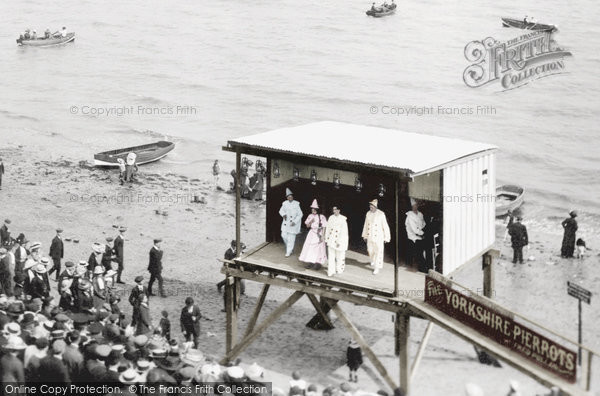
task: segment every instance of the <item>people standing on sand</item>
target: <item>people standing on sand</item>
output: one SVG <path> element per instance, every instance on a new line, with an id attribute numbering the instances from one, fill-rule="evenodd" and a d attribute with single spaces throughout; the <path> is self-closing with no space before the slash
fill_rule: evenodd
<path id="1" fill-rule="evenodd" d="M 4 294 L 9 297 L 12 295 L 12 291 L 10 267 L 8 252 L 6 248 L 2 247 L 0 250 L 0 294 Z"/>
<path id="2" fill-rule="evenodd" d="M 0 247 L 4 247 L 10 244 L 11 238 L 11 234 L 9 230 L 9 227 L 11 223 L 11 219 L 5 219 L 4 223 L 2 227 L 0 227 Z"/>
<path id="3" fill-rule="evenodd" d="M 148 291 L 147 287 L 142 284 L 143 280 L 143 276 L 140 275 L 135 278 L 136 285 L 132 288 L 128 301 L 132 305 L 133 311 L 131 325 L 135 327 L 137 323 L 139 316 L 139 306 L 141 302 L 142 295 L 147 295 Z"/>
<path id="4" fill-rule="evenodd" d="M 406 212 L 406 217 L 405 224 L 409 246 L 408 249 L 408 255 L 407 260 L 409 265 L 413 265 L 416 260 L 418 271 L 427 273 L 426 262 L 424 255 L 424 248 L 423 243 L 424 229 L 426 225 L 423 215 L 418 209 L 418 202 L 411 197 L 411 211 Z"/>
<path id="5" fill-rule="evenodd" d="M 199 344 L 200 326 L 200 320 L 202 317 L 199 307 L 195 305 L 192 297 L 187 297 L 185 300 L 185 307 L 182 309 L 180 319 L 181 330 L 187 342 L 193 341 L 194 346 L 197 350 Z"/>
<path id="6" fill-rule="evenodd" d="M 352 338 L 349 342 L 347 349 L 347 361 L 346 363 L 350 371 L 349 376 L 349 381 L 358 382 L 357 375 L 357 371 L 363 363 L 362 355 L 362 351 L 358 343 Z"/>
<path id="7" fill-rule="evenodd" d="M 383 266 L 384 254 L 384 243 L 388 243 L 391 239 L 390 230 L 384 212 L 378 209 L 378 200 L 374 198 L 369 204 L 369 210 L 365 216 L 365 220 L 362 235 L 363 240 L 367 243 L 367 249 L 371 261 L 370 265 L 374 267 L 373 274 L 376 275 Z"/>
<path id="8" fill-rule="evenodd" d="M 218 160 L 215 160 L 213 164 L 212 171 L 214 182 L 215 189 L 219 188 L 218 187 L 218 183 L 220 172 L 220 166 Z"/>
<path id="9" fill-rule="evenodd" d="M 139 306 L 139 314 L 136 329 L 136 335 L 148 335 L 153 329 L 152 323 L 149 310 L 149 300 L 148 295 L 142 293 Z"/>
<path id="10" fill-rule="evenodd" d="M 122 225 L 119 229 L 119 235 L 115 238 L 113 246 L 115 261 L 118 263 L 117 278 L 116 282 L 123 284 L 122 278 L 122 273 L 124 269 L 124 234 L 127 228 Z"/>
<path id="11" fill-rule="evenodd" d="M 522 219 L 522 216 L 517 216 L 515 220 L 508 227 L 508 232 L 511 237 L 511 242 L 513 250 L 513 263 L 517 264 L 517 261 L 522 264 L 523 262 L 523 247 L 528 246 L 528 235 L 526 227 L 521 223 Z"/>
<path id="12" fill-rule="evenodd" d="M 117 161 L 119 168 L 119 179 L 120 185 L 123 185 L 126 177 L 126 167 L 125 162 L 122 158 L 118 158 Z"/>
<path id="13" fill-rule="evenodd" d="M 110 237 L 106 237 L 106 242 L 104 246 L 104 251 L 103 253 L 101 262 L 103 267 L 105 271 L 108 271 L 112 269 L 111 264 L 112 266 L 113 257 L 114 253 L 113 246 L 112 248 L 111 243 L 112 245 L 114 238 L 109 236 Z"/>
<path id="14" fill-rule="evenodd" d="M 92 252 L 89 257 L 88 260 L 88 271 L 90 271 L 92 275 L 96 266 L 102 266 L 102 257 L 104 250 L 102 244 L 98 243 L 94 243 L 92 246 Z"/>
<path id="15" fill-rule="evenodd" d="M 136 167 L 136 161 L 137 155 L 132 152 L 128 153 L 128 154 L 126 158 L 125 175 L 125 181 L 129 182 L 133 182 L 134 171 Z"/>
<path id="16" fill-rule="evenodd" d="M 98 310 L 103 306 L 106 301 L 106 284 L 104 278 L 104 268 L 101 266 L 96 266 L 94 270 L 94 275 L 92 279 L 93 295 L 94 307 Z"/>
<path id="17" fill-rule="evenodd" d="M 325 231 L 325 240 L 328 250 L 328 268 L 327 272 L 328 276 L 332 276 L 337 273 L 339 274 L 343 273 L 345 266 L 345 255 L 348 248 L 348 243 L 349 237 L 348 233 L 347 218 L 340 214 L 340 209 L 339 205 L 333 205 L 333 214 L 328 218 L 327 227 Z"/>
<path id="18" fill-rule="evenodd" d="M 564 233 L 561 250 L 561 257 L 566 258 L 572 258 L 575 250 L 576 234 L 578 227 L 577 221 L 575 220 L 577 216 L 577 211 L 573 210 L 569 213 L 570 217 L 564 220 L 561 224 L 564 230 Z"/>
<path id="19" fill-rule="evenodd" d="M 33 277 L 30 282 L 30 288 L 29 293 L 33 299 L 38 298 L 43 299 L 49 295 L 49 290 L 43 276 L 47 271 L 45 266 L 40 263 L 35 266 L 33 270 Z"/>
<path id="20" fill-rule="evenodd" d="M 65 268 L 61 273 L 58 278 L 58 289 L 59 295 L 62 291 L 62 289 L 63 281 L 68 280 L 72 282 L 69 284 L 69 288 L 70 287 L 75 277 L 75 272 L 76 268 L 74 263 L 68 260 L 65 264 Z"/>
<path id="21" fill-rule="evenodd" d="M 152 290 L 155 280 L 158 280 L 159 293 L 162 298 L 166 297 L 163 287 L 162 269 L 162 265 L 163 251 L 159 248 L 162 241 L 161 237 L 153 240 L 154 244 L 149 253 L 149 261 L 148 270 L 150 273 L 150 279 L 148 285 L 148 296 L 155 296 Z"/>
<path id="22" fill-rule="evenodd" d="M 2 178 L 5 171 L 4 165 L 2 160 L 0 157 L 0 191 L 2 188 Z"/>
<path id="23" fill-rule="evenodd" d="M 56 272 L 56 277 L 55 279 L 57 282 L 61 271 L 61 261 L 64 256 L 64 244 L 61 235 L 64 229 L 58 228 L 56 230 L 56 235 L 53 239 L 50 246 L 49 255 L 53 261 L 53 266 L 48 273 L 48 277 L 54 272 Z"/>
<path id="24" fill-rule="evenodd" d="M 230 246 L 224 254 L 224 260 L 232 260 L 238 256 L 236 252 L 237 245 L 236 240 L 232 240 Z M 245 294 L 245 281 L 242 279 L 240 279 L 240 290 L 241 294 Z M 220 293 L 222 288 L 226 283 L 226 278 L 221 281 L 217 283 L 217 288 Z M 240 245 L 241 249 L 241 253 L 243 253 L 247 246 L 242 242 Z"/>
<path id="25" fill-rule="evenodd" d="M 327 259 L 327 250 L 324 236 L 327 225 L 327 220 L 325 216 L 320 213 L 320 209 L 317 201 L 315 198 L 310 206 L 311 212 L 305 221 L 305 225 L 309 230 L 299 257 L 300 261 L 308 263 L 304 268 L 309 269 L 320 270 Z"/>
<path id="26" fill-rule="evenodd" d="M 249 197 L 250 199 L 255 200 L 261 200 L 263 199 L 262 195 L 264 186 L 264 178 L 266 173 L 266 169 L 262 161 L 258 159 L 255 166 L 256 172 L 250 180 L 250 187 L 251 191 Z"/>
<path id="27" fill-rule="evenodd" d="M 289 188 L 286 188 L 286 201 L 283 202 L 281 207 L 279 213 L 283 220 L 281 227 L 281 236 L 286 248 L 285 257 L 289 257 L 292 253 L 295 243 L 296 236 L 300 231 L 300 222 L 303 216 L 299 202 L 294 200 L 292 192 Z"/>

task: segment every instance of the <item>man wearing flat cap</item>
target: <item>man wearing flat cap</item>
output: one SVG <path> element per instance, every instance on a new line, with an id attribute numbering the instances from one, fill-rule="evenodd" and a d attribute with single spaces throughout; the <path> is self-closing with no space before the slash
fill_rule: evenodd
<path id="1" fill-rule="evenodd" d="M 139 316 L 139 308 L 142 299 L 142 295 L 147 295 L 148 291 L 147 287 L 142 284 L 143 280 L 143 276 L 140 275 L 135 278 L 136 285 L 132 288 L 131 293 L 129 297 L 129 303 L 132 305 L 133 311 L 131 323 L 132 327 L 136 327 Z"/>
<path id="2" fill-rule="evenodd" d="M 159 290 L 161 297 L 166 297 L 163 287 L 162 268 L 162 263 L 163 251 L 159 248 L 162 241 L 161 237 L 154 240 L 154 244 L 149 253 L 149 261 L 148 270 L 150 273 L 150 279 L 148 285 L 148 296 L 154 296 L 152 289 L 155 280 L 158 280 Z"/>
<path id="3" fill-rule="evenodd" d="M 281 236 L 286 248 L 285 257 L 289 257 L 292 253 L 295 243 L 296 236 L 300 231 L 301 221 L 303 214 L 301 210 L 299 202 L 294 200 L 292 192 L 289 188 L 286 188 L 286 199 L 282 204 L 279 213 L 282 218 L 281 232 Z"/>
<path id="4" fill-rule="evenodd" d="M 122 226 L 119 229 L 119 235 L 115 238 L 113 246 L 113 250 L 115 258 L 115 260 L 118 264 L 117 283 L 125 283 L 121 280 L 121 276 L 124 268 L 124 234 L 126 230 L 126 227 Z"/>
<path id="5" fill-rule="evenodd" d="M 49 254 L 53 261 L 53 266 L 48 273 L 48 277 L 49 276 L 56 271 L 56 281 L 58 281 L 61 270 L 61 261 L 64 256 L 64 244 L 61 235 L 63 231 L 60 227 L 56 231 L 56 235 L 53 239 L 51 243 Z"/>
<path id="6" fill-rule="evenodd" d="M 362 236 L 367 245 L 368 252 L 371 262 L 370 266 L 374 267 L 373 274 L 376 275 L 383 266 L 384 252 L 384 243 L 387 243 L 391 241 L 390 230 L 384 212 L 378 209 L 378 200 L 374 198 L 369 204 L 369 210 L 366 215 L 363 229 Z"/>

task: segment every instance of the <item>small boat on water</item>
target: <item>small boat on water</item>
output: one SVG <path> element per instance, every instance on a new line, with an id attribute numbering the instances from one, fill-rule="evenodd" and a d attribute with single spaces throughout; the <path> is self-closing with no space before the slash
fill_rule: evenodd
<path id="1" fill-rule="evenodd" d="M 512 211 L 516 209 L 522 205 L 524 200 L 524 192 L 525 192 L 523 188 L 515 185 L 503 185 L 496 188 L 496 217 L 500 217 L 506 215 L 508 211 Z"/>
<path id="2" fill-rule="evenodd" d="M 167 155 L 175 147 L 174 143 L 166 141 L 159 141 L 154 143 L 102 152 L 94 155 L 94 166 L 105 167 L 114 167 L 118 166 L 118 159 L 120 158 L 127 162 L 128 153 L 135 153 L 137 157 L 136 164 L 141 165 L 156 161 Z"/>
<path id="3" fill-rule="evenodd" d="M 397 5 L 394 3 L 385 6 L 383 5 L 379 7 L 375 7 L 367 11 L 366 10 L 366 15 L 376 17 L 381 17 L 393 14 L 395 13 Z"/>
<path id="4" fill-rule="evenodd" d="M 551 32 L 557 30 L 557 27 L 555 25 L 543 24 L 535 22 L 526 22 L 522 18 L 521 20 L 509 18 L 501 17 L 503 27 L 509 27 L 522 29 L 536 31 L 549 31 Z"/>
<path id="5" fill-rule="evenodd" d="M 69 33 L 64 37 L 55 37 L 45 38 L 27 39 L 19 38 L 16 40 L 18 45 L 23 46 L 29 46 L 44 47 L 57 45 L 64 44 L 69 42 L 73 42 L 75 38 L 75 33 Z"/>

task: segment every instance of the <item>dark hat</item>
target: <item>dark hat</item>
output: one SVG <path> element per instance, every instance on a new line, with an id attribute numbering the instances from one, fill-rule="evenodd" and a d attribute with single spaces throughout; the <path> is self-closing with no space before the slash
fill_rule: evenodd
<path id="1" fill-rule="evenodd" d="M 105 319 L 110 316 L 110 313 L 107 311 L 102 309 L 98 311 L 96 316 L 98 321 L 101 321 Z"/>
<path id="2" fill-rule="evenodd" d="M 164 359 L 156 361 L 156 365 L 164 370 L 168 372 L 175 372 L 179 370 L 183 365 L 183 364 L 180 358 L 178 357 L 173 356 L 169 356 Z"/>
<path id="3" fill-rule="evenodd" d="M 119 317 L 119 315 L 115 313 L 111 314 L 110 313 L 109 318 L 108 316 L 110 322 L 114 323 L 118 321 Z"/>
<path id="4" fill-rule="evenodd" d="M 114 238 L 109 236 L 109 237 L 106 238 L 107 243 L 108 242 L 112 242 L 114 239 Z"/>
<path id="5" fill-rule="evenodd" d="M 9 219 L 5 219 L 5 221 L 3 221 L 7 224 L 11 224 L 11 220 Z"/>
<path id="6" fill-rule="evenodd" d="M 62 323 L 69 321 L 69 317 L 63 313 L 59 313 L 55 316 L 55 320 L 58 322 L 64 322 Z"/>
<path id="7" fill-rule="evenodd" d="M 63 229 L 61 228 L 57 228 L 56 231 L 58 233 L 62 233 L 63 231 Z"/>
<path id="8" fill-rule="evenodd" d="M 143 276 L 139 275 L 140 276 L 136 276 L 134 280 L 137 283 L 141 283 L 143 280 Z"/>
<path id="9" fill-rule="evenodd" d="M 53 340 L 58 339 L 64 339 L 65 335 L 65 332 L 66 331 L 57 329 L 58 330 L 55 330 L 51 331 L 51 337 Z"/>
<path id="10" fill-rule="evenodd" d="M 80 332 L 77 330 L 72 330 L 67 334 L 67 338 L 69 342 L 73 342 L 80 338 Z"/>
<path id="11" fill-rule="evenodd" d="M 153 240 L 154 243 L 158 243 L 162 242 L 162 238 L 157 238 Z"/>
<path id="12" fill-rule="evenodd" d="M 24 313 L 24 308 L 22 303 L 15 302 L 11 303 L 10 303 L 6 311 L 7 315 L 17 317 Z"/>
<path id="13" fill-rule="evenodd" d="M 26 312 L 25 314 L 24 312 L 23 318 L 21 322 L 21 326 L 24 327 L 32 323 L 34 323 L 35 319 L 35 315 L 31 312 Z"/>
<path id="14" fill-rule="evenodd" d="M 13 279 L 16 283 L 23 283 L 25 280 L 25 275 L 22 273 L 16 273 Z"/>
<path id="15" fill-rule="evenodd" d="M 68 260 L 65 264 L 65 267 L 73 267 L 76 265 L 73 262 L 69 261 Z"/>
<path id="16" fill-rule="evenodd" d="M 101 323 L 97 322 L 92 322 L 94 323 L 91 323 L 88 329 L 90 334 L 92 335 L 101 334 L 104 328 L 104 327 Z"/>
<path id="17" fill-rule="evenodd" d="M 77 313 L 72 315 L 73 322 L 76 324 L 88 324 L 90 321 L 90 316 L 84 313 Z"/>
<path id="18" fill-rule="evenodd" d="M 114 296 L 114 295 L 110 297 L 109 302 L 111 304 L 113 304 L 120 301 L 120 297 L 118 296 Z"/>

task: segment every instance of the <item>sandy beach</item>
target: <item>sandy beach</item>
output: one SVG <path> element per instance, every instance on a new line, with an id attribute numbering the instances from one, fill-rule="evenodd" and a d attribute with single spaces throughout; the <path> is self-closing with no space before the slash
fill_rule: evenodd
<path id="1" fill-rule="evenodd" d="M 41 241 L 46 255 L 56 227 L 63 227 L 64 237 L 78 240 L 65 243 L 65 261 L 88 260 L 93 242 L 104 242 L 105 236 L 117 236 L 116 226 L 126 225 L 124 286 L 122 308 L 129 314 L 131 309 L 125 299 L 136 275 L 143 274 L 147 280 L 148 252 L 155 237 L 163 237 L 165 288 L 168 298 L 152 298 L 149 305 L 156 324 L 163 309 L 168 311 L 175 337 L 180 338 L 179 313 L 186 296 L 194 296 L 207 320 L 202 322 L 201 348 L 206 354 L 221 357 L 224 352 L 225 315 L 221 312 L 223 300 L 215 285 L 221 278 L 219 261 L 234 235 L 234 201 L 232 195 L 215 190 L 211 180 L 164 172 L 159 163 L 141 168 L 137 183 L 119 186 L 117 170 L 97 170 L 75 153 L 87 149 L 60 136 L 36 135 L 35 140 L 16 132 L 4 137 L 5 144 L 0 150 L 6 169 L 0 193 L 1 216 L 12 220 L 13 237 L 23 232 L 30 241 Z M 276 386 L 285 386 L 286 376 L 299 369 L 307 380 L 324 386 L 348 380 L 344 354 L 349 336 L 341 324 L 331 331 L 319 332 L 304 327 L 315 312 L 307 299 L 302 299 L 240 356 L 244 363 L 258 362 L 268 369 Z M 598 250 L 591 250 L 583 262 L 557 258 L 561 237 L 559 233 L 530 233 L 531 248 L 527 255 L 535 259 L 517 267 L 509 261 L 510 248 L 501 244 L 504 229 L 498 225 L 498 237 L 502 255 L 495 268 L 498 301 L 546 325 L 570 326 L 567 336 L 576 339 L 576 327 L 572 324 L 576 309 L 571 309 L 559 318 L 549 318 L 559 313 L 547 307 L 547 289 L 560 288 L 566 299 L 562 278 L 552 277 L 538 281 L 534 280 L 548 273 L 568 273 L 570 279 L 590 285 L 599 292 Z M 413 395 L 463 395 L 465 382 L 475 382 L 484 388 L 487 396 L 504 395 L 508 392 L 508 379 L 516 379 L 521 385 L 523 395 L 544 394 L 545 388 L 512 368 L 495 368 L 479 364 L 472 346 L 436 327 L 413 385 Z M 395 376 L 398 361 L 393 356 L 393 325 L 391 314 L 343 303 L 343 307 Z M 260 202 L 243 202 L 243 242 L 250 248 L 263 240 L 264 204 Z M 584 330 L 585 344 L 600 350 L 600 339 L 592 325 L 600 322 L 597 300 L 593 300 Z M 482 286 L 480 264 L 475 263 L 458 271 L 454 276 L 456 280 L 476 290 Z M 249 282 L 240 312 L 240 332 L 245 328 L 261 286 Z M 371 364 L 365 364 L 359 372 L 359 388 L 374 392 L 383 387 Z M 272 287 L 263 310 L 263 316 L 275 308 L 290 292 Z M 410 345 L 414 356 L 426 324 L 423 320 L 414 319 L 411 323 Z M 527 304 L 519 305 L 520 294 L 532 280 L 541 289 L 529 288 Z M 220 185 L 225 189 L 229 183 L 228 170 L 223 170 Z M 55 147 L 66 147 L 64 155 L 57 155 Z M 600 246 L 596 235 L 587 246 Z M 202 198 L 203 203 L 190 202 L 195 195 Z M 594 387 L 600 387 L 599 378 L 594 378 Z M 576 302 L 568 300 L 569 308 Z M 546 310 L 538 309 L 546 303 Z"/>

